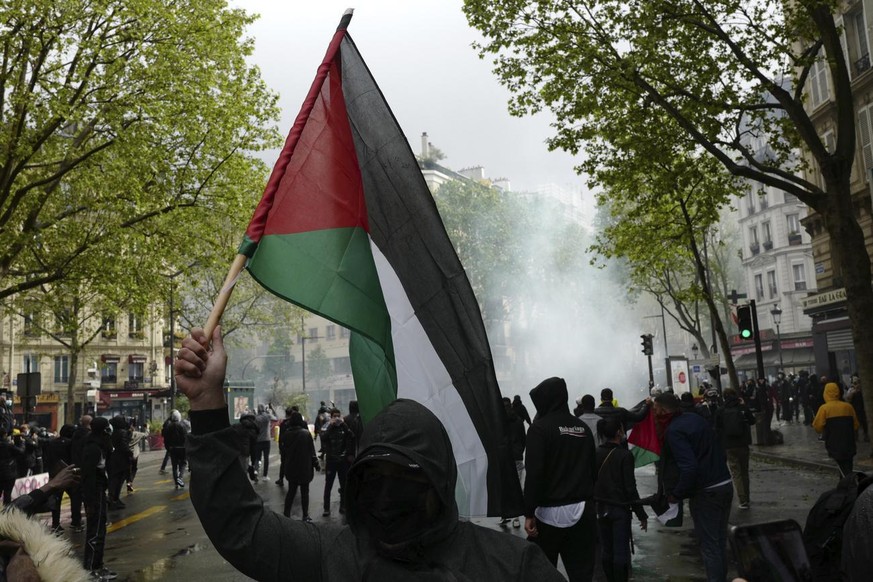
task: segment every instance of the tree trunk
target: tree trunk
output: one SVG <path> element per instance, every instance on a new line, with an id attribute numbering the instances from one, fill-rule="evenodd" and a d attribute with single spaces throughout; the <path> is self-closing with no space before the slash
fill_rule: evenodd
<path id="1" fill-rule="evenodd" d="M 823 212 L 819 210 L 831 240 L 841 242 L 831 245 L 832 263 L 839 266 L 845 288 L 847 309 L 852 331 L 861 382 L 864 404 L 873 403 L 873 328 L 870 324 L 873 319 L 873 284 L 871 280 L 870 258 L 866 250 L 864 234 L 854 215 L 851 197 L 846 192 L 836 196 L 832 195 L 827 198 L 829 202 Z M 869 429 L 872 415 L 868 415 L 867 420 Z M 848 192 L 848 184 L 844 187 Z"/>
<path id="2" fill-rule="evenodd" d="M 76 424 L 75 413 L 75 390 L 77 375 L 78 349 L 70 349 L 70 370 L 68 379 L 64 423 L 69 424 Z"/>

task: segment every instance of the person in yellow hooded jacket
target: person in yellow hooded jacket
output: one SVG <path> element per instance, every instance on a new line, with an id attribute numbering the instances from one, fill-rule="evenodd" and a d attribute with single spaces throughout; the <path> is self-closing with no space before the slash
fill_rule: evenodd
<path id="1" fill-rule="evenodd" d="M 825 445 L 829 456 L 837 462 L 842 477 L 853 471 L 853 459 L 856 453 L 855 434 L 859 427 L 859 422 L 852 405 L 841 400 L 839 387 L 834 381 L 826 384 L 823 393 L 824 403 L 819 409 L 813 421 L 812 425 L 816 432 L 824 434 Z"/>

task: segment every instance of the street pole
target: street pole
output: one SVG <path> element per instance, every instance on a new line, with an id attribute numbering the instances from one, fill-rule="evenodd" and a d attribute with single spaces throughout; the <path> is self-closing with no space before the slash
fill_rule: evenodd
<path id="1" fill-rule="evenodd" d="M 777 328 L 777 337 L 778 351 L 780 366 L 780 371 L 784 371 L 783 355 L 782 351 L 781 342 L 781 337 L 780 326 L 777 322 L 776 326 Z"/>
<path id="2" fill-rule="evenodd" d="M 170 296 L 169 301 L 170 335 L 169 345 L 170 363 L 170 395 L 171 409 L 175 407 L 176 390 L 175 371 L 175 332 L 174 309 L 174 294 L 175 284 L 171 282 Z"/>
<path id="3" fill-rule="evenodd" d="M 305 343 L 306 339 L 305 328 L 305 323 L 304 318 L 301 314 L 301 369 L 302 387 L 302 391 L 305 395 L 306 391 L 305 370 Z"/>
<path id="4" fill-rule="evenodd" d="M 761 345 L 757 313 L 755 300 L 753 298 L 750 302 L 750 307 L 754 332 L 754 341 L 756 353 L 757 367 L 758 377 L 764 379 L 765 375 Z"/>

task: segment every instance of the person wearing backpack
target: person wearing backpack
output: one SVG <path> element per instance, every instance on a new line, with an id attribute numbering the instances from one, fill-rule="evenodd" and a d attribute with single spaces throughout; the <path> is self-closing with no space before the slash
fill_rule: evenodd
<path id="1" fill-rule="evenodd" d="M 750 504 L 750 486 L 749 471 L 750 445 L 752 441 L 750 427 L 756 423 L 755 415 L 746 407 L 743 399 L 739 398 L 736 390 L 727 387 L 723 393 L 724 405 L 716 410 L 715 417 L 715 428 L 725 450 L 729 469 L 737 494 L 740 509 L 748 509 Z"/>

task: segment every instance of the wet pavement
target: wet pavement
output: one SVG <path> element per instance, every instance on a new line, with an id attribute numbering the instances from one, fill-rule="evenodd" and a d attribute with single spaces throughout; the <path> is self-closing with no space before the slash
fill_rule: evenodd
<path id="1" fill-rule="evenodd" d="M 250 581 L 221 558 L 205 535 L 188 497 L 187 489 L 175 490 L 169 474 L 161 475 L 158 471 L 164 451 L 142 453 L 135 494 L 121 494 L 127 508 L 111 512 L 105 557 L 106 566 L 118 572 L 120 581 L 141 582 L 188 580 L 209 576 L 210 582 Z M 791 518 L 803 525 L 807 514 L 818 495 L 837 483 L 837 472 L 811 428 L 796 424 L 783 426 L 773 423 L 785 436 L 785 445 L 753 448 L 751 467 L 751 509 L 738 510 L 735 499 L 730 521 L 732 525 L 762 522 Z M 692 523 L 686 507 L 683 527 L 665 528 L 653 519 L 649 519 L 649 532 L 642 532 L 634 524 L 633 580 L 703 581 L 703 567 L 692 531 Z M 274 483 L 279 468 L 274 446 L 270 477 L 255 485 L 268 507 L 281 512 L 285 490 Z M 341 518 L 335 510 L 330 518 L 321 518 L 320 503 L 324 474 L 317 474 L 312 485 L 312 515 L 316 524 L 328 521 L 338 523 Z M 649 466 L 637 470 L 638 487 L 643 497 L 656 489 L 654 469 Z M 473 519 L 473 523 L 523 538 L 523 528 L 500 527 L 496 518 Z M 873 470 L 869 444 L 861 442 L 856 460 L 856 470 Z M 81 556 L 84 534 L 67 531 L 64 535 L 72 541 Z M 68 526 L 69 514 L 65 504 L 62 525 Z M 298 496 L 292 516 L 300 513 Z M 338 503 L 338 493 L 334 488 L 334 501 Z"/>

